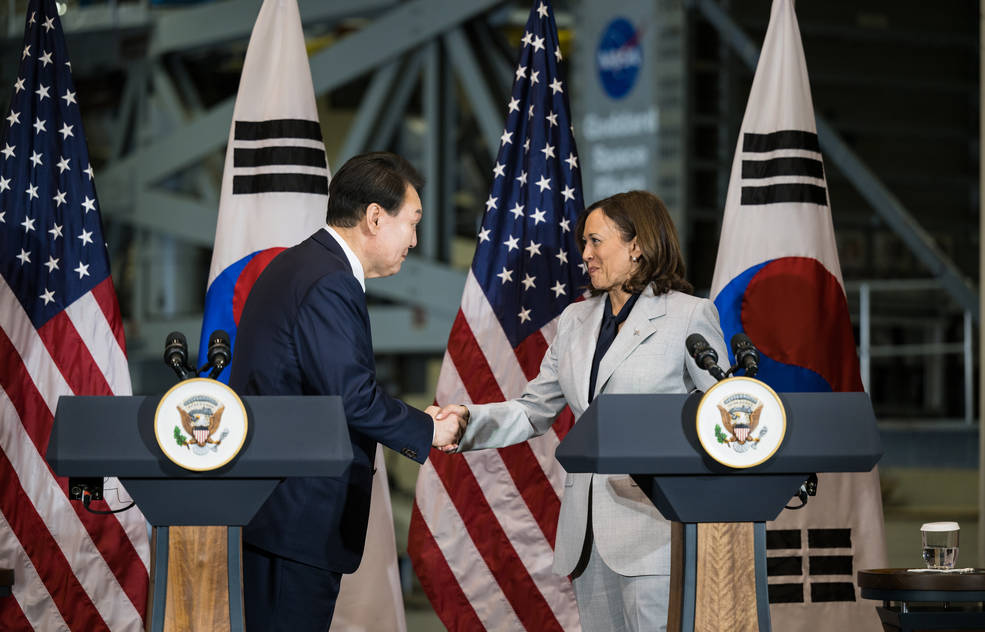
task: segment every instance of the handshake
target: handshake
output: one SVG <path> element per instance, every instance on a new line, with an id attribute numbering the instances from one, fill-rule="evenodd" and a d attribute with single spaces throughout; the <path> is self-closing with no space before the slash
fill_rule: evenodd
<path id="1" fill-rule="evenodd" d="M 441 408 L 433 404 L 424 411 L 434 419 L 434 432 L 433 447 L 437 448 L 446 453 L 452 452 L 458 448 L 458 444 L 469 420 L 469 410 L 463 405 L 447 405 Z"/>

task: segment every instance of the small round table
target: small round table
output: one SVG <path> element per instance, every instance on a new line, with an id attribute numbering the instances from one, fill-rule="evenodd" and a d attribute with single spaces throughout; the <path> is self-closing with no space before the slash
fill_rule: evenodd
<path id="1" fill-rule="evenodd" d="M 14 581 L 14 571 L 11 569 L 6 569 L 0 568 L 0 598 L 11 596 L 11 591 Z"/>
<path id="2" fill-rule="evenodd" d="M 884 605 L 876 608 L 886 632 L 912 632 L 918 630 L 985 630 L 985 568 L 966 573 L 916 573 L 903 569 L 872 569 L 858 571 L 858 583 L 862 598 L 882 601 Z"/>

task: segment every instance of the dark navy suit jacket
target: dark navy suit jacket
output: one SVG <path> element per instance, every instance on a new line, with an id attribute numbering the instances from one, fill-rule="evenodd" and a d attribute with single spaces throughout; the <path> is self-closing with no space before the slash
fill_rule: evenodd
<path id="1" fill-rule="evenodd" d="M 351 574 L 358 566 L 363 552 L 369 510 L 375 450 L 377 441 L 421 463 L 427 458 L 432 443 L 433 423 L 429 416 L 386 394 L 376 381 L 370 326 L 364 291 L 354 276 L 340 244 L 324 229 L 274 258 L 257 280 L 247 299 L 237 331 L 229 385 L 241 395 L 341 395 L 355 459 L 345 475 L 335 478 L 285 478 L 243 532 L 244 541 L 275 554 L 332 571 Z"/>

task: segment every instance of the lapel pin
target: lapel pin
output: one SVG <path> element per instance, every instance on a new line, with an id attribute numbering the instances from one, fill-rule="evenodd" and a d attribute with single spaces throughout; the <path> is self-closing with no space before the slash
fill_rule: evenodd
<path id="1" fill-rule="evenodd" d="M 640 332 L 639 333 L 639 329 L 634 329 L 634 336 L 638 336 Z"/>

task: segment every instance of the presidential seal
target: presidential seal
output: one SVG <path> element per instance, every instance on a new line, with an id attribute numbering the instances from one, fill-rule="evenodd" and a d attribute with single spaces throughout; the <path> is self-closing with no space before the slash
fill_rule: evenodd
<path id="1" fill-rule="evenodd" d="M 196 378 L 180 382 L 167 392 L 159 402 L 155 416 L 155 435 L 159 446 L 166 457 L 181 467 L 192 471 L 209 471 L 223 466 L 238 454 L 246 438 L 247 418 L 242 402 L 235 392 L 223 383 L 208 378 Z"/>
<path id="2" fill-rule="evenodd" d="M 719 382 L 706 392 L 699 405 L 696 417 L 698 439 L 706 453 L 720 464 L 735 468 L 748 468 L 762 463 L 771 457 L 782 443 L 786 429 L 786 417 L 782 402 L 769 386 L 758 380 L 746 377 L 733 377 Z"/>

